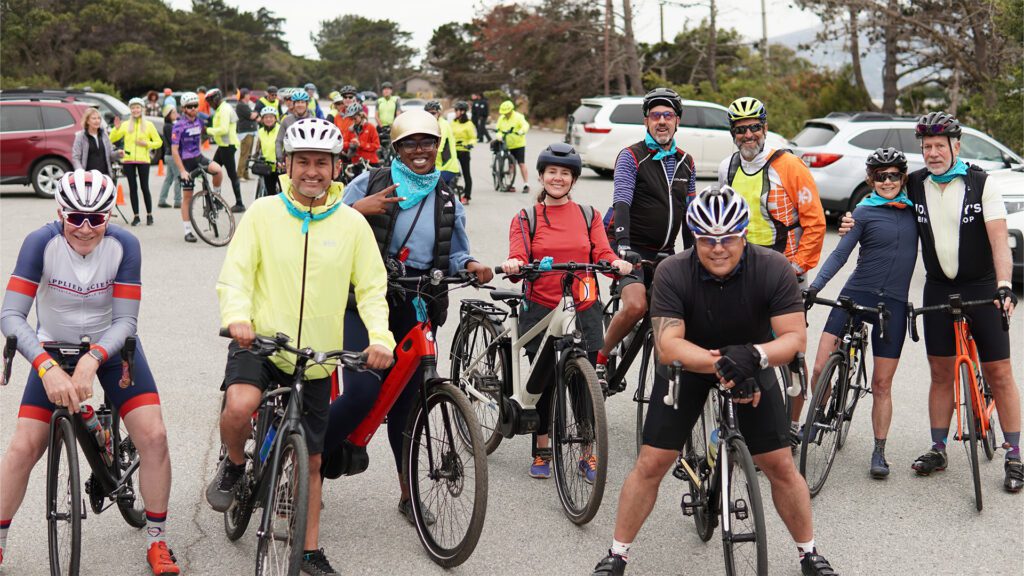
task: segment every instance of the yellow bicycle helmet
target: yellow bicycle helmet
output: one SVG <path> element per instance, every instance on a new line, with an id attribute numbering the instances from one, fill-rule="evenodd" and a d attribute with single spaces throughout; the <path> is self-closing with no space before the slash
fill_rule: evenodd
<path id="1" fill-rule="evenodd" d="M 731 123 L 741 120 L 752 119 L 758 119 L 762 122 L 767 121 L 767 112 L 762 102 L 755 98 L 751 97 L 741 97 L 732 102 L 728 108 L 729 118 Z"/>
<path id="2" fill-rule="evenodd" d="M 508 100 L 502 102 L 499 108 L 499 113 L 503 115 L 508 114 L 513 111 L 515 107 L 512 101 Z"/>

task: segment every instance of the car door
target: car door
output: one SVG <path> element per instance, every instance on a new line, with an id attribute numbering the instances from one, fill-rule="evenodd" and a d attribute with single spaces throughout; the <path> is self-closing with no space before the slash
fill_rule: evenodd
<path id="1" fill-rule="evenodd" d="M 46 135 L 43 128 L 39 105 L 30 104 L 2 103 L 0 107 L 0 163 L 0 178 L 27 178 L 33 161 L 46 151 Z"/>
<path id="2" fill-rule="evenodd" d="M 724 159 L 731 156 L 735 150 L 733 139 L 729 130 L 730 124 L 727 111 L 716 107 L 707 106 L 700 107 L 702 132 L 704 133 L 703 162 L 706 168 L 697 167 L 698 174 L 708 177 L 717 178 L 718 168 Z"/>
<path id="3" fill-rule="evenodd" d="M 960 157 L 967 162 L 981 167 L 987 171 L 999 169 L 1007 167 L 1003 152 L 997 146 L 977 135 L 965 131 L 962 135 L 961 142 Z"/>

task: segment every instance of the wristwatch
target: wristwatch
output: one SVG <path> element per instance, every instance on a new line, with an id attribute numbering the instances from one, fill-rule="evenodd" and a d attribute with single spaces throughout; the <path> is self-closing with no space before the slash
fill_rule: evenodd
<path id="1" fill-rule="evenodd" d="M 754 344 L 753 347 L 759 354 L 759 365 L 762 370 L 769 368 L 769 361 L 768 356 L 762 347 L 758 344 Z"/>

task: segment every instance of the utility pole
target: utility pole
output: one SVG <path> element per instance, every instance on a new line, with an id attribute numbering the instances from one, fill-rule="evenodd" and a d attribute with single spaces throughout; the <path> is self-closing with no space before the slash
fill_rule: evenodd
<path id="1" fill-rule="evenodd" d="M 613 0 L 606 0 L 605 5 L 604 36 L 604 67 L 603 65 L 604 95 L 606 96 L 610 95 L 610 33 L 612 25 L 613 5 Z"/>
<path id="2" fill-rule="evenodd" d="M 659 10 L 660 32 L 660 41 L 663 45 L 665 43 L 664 24 L 664 2 L 660 0 L 659 5 Z"/>
<path id="3" fill-rule="evenodd" d="M 763 54 L 766 70 L 769 74 L 771 73 L 770 54 L 770 49 L 768 41 L 767 28 L 767 23 L 766 0 L 761 0 L 762 30 Z"/>

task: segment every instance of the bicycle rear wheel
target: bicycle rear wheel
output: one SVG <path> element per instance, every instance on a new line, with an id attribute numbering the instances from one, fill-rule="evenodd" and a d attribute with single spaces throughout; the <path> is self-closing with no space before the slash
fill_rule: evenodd
<path id="1" fill-rule="evenodd" d="M 634 397 L 636 405 L 636 452 L 638 456 L 643 443 L 643 430 L 647 406 L 650 401 L 650 396 L 656 375 L 655 357 L 653 349 L 653 332 L 647 333 L 642 351 L 642 361 L 639 374 L 637 391 Z"/>
<path id="2" fill-rule="evenodd" d="M 466 395 L 481 427 L 483 444 L 488 455 L 495 451 L 503 439 L 499 429 L 501 419 L 502 397 L 501 387 L 506 373 L 506 368 L 503 355 L 494 346 L 487 348 L 497 337 L 497 331 L 490 319 L 474 314 L 467 314 L 458 328 L 452 350 L 451 381 L 461 386 L 470 385 L 487 398 L 487 403 L 472 395 Z M 473 365 L 473 359 L 479 357 L 480 361 Z M 463 436 L 465 441 L 470 441 L 469 436 Z"/>
<path id="3" fill-rule="evenodd" d="M 960 382 L 962 387 L 961 410 L 964 415 L 964 420 L 961 424 L 961 431 L 965 436 L 960 439 L 966 442 L 965 448 L 970 464 L 973 482 L 976 508 L 979 513 L 983 508 L 983 504 L 978 449 L 978 437 L 976 433 L 976 422 L 971 400 L 973 392 L 968 364 L 960 364 Z"/>
<path id="4" fill-rule="evenodd" d="M 728 576 L 748 575 L 768 576 L 767 539 L 763 506 L 754 463 L 745 442 L 739 437 L 727 440 L 728 457 L 727 478 L 728 489 L 722 492 L 722 533 L 726 572 Z"/>
<path id="5" fill-rule="evenodd" d="M 48 545 L 50 574 L 54 576 L 61 575 L 77 575 L 79 571 L 81 546 L 81 487 L 74 430 L 70 419 L 66 416 L 56 416 L 56 421 L 51 424 L 48 452 L 46 488 L 46 514 L 48 525 Z"/>
<path id="6" fill-rule="evenodd" d="M 235 220 L 230 208 L 219 194 L 210 190 L 203 190 L 193 195 L 190 205 L 189 216 L 194 231 L 203 241 L 212 246 L 223 246 L 229 244 L 235 229 Z"/>
<path id="7" fill-rule="evenodd" d="M 117 497 L 117 504 L 120 514 L 129 525 L 138 528 L 146 527 L 146 517 L 145 508 L 141 495 L 138 491 L 140 472 L 138 451 L 123 425 L 123 422 L 116 411 L 112 409 L 111 422 L 112 445 L 115 452 L 114 456 L 116 469 L 115 476 L 119 478 L 131 471 L 130 475 L 123 479 L 124 487 L 122 494 Z"/>
<path id="8" fill-rule="evenodd" d="M 460 565 L 471 556 L 479 540 L 486 514 L 488 483 L 486 454 L 480 426 L 465 394 L 449 383 L 431 387 L 425 409 L 420 399 L 409 423 L 403 449 L 404 479 L 409 485 L 414 521 L 421 543 L 433 562 L 446 568 Z M 426 511 L 434 517 L 434 522 L 428 525 L 423 518 Z M 468 431 L 468 441 L 455 429 Z"/>
<path id="9" fill-rule="evenodd" d="M 506 149 L 505 156 L 505 167 L 503 181 L 506 190 L 512 191 L 515 182 L 517 165 L 513 156 Z"/>
<path id="10" fill-rule="evenodd" d="M 272 475 L 267 486 L 266 506 L 269 511 L 269 522 L 264 533 L 258 537 L 256 576 L 298 576 L 303 552 L 308 508 L 308 488 L 309 476 L 307 447 L 301 434 L 292 432 L 282 440 L 279 457 L 270 471 Z"/>
<path id="11" fill-rule="evenodd" d="M 600 506 L 605 486 L 608 455 L 607 427 L 603 396 L 594 368 L 586 358 L 577 357 L 566 361 L 563 376 L 557 380 L 551 416 L 551 434 L 552 460 L 558 494 L 565 514 L 574 524 L 581 525 L 587 523 L 595 516 Z"/>
<path id="12" fill-rule="evenodd" d="M 997 447 L 995 433 L 995 420 L 994 416 L 995 412 L 992 412 L 993 416 L 988 417 L 987 428 L 984 434 L 981 434 L 980 420 L 979 419 L 978 435 L 981 439 L 985 454 L 987 459 L 991 461 L 994 457 L 995 451 Z M 975 374 L 983 402 L 983 415 L 994 402 L 988 382 L 985 380 L 981 370 L 976 367 Z"/>
<path id="13" fill-rule="evenodd" d="M 844 357 L 837 353 L 830 356 L 815 387 L 812 403 L 807 413 L 802 433 L 799 467 L 800 473 L 806 478 L 811 497 L 816 496 L 823 487 L 836 456 L 842 423 L 841 399 L 845 397 Z"/>

